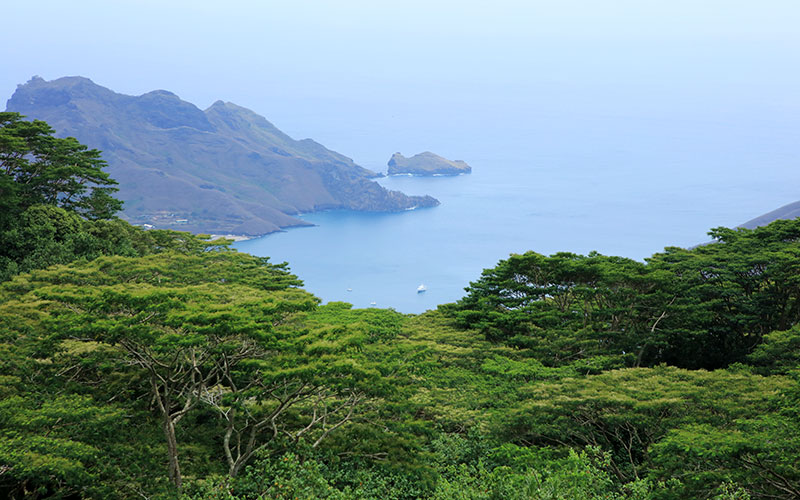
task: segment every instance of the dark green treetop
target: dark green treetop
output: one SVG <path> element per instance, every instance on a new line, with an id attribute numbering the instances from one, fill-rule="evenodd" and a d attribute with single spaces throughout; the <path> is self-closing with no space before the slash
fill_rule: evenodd
<path id="1" fill-rule="evenodd" d="M 0 198 L 5 218 L 36 204 L 52 204 L 80 214 L 89 219 L 108 219 L 121 209 L 122 203 L 111 195 L 117 190 L 115 181 L 103 170 L 107 164 L 101 157 L 101 151 L 87 148 L 74 138 L 57 138 L 53 136 L 55 131 L 45 122 L 37 120 L 27 122 L 18 112 L 0 112 Z"/>

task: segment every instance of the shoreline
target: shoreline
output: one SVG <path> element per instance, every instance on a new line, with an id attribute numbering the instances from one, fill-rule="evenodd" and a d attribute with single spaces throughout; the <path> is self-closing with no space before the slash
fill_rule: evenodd
<path id="1" fill-rule="evenodd" d="M 403 172 L 401 173 L 396 173 L 388 174 L 384 177 L 456 177 L 470 174 L 471 172 L 442 173 L 438 172 L 434 173 L 421 173 Z"/>
<path id="2" fill-rule="evenodd" d="M 209 237 L 209 241 L 213 241 L 221 238 L 223 239 L 232 240 L 235 242 L 245 241 L 256 238 L 261 237 L 259 236 L 238 235 L 232 234 L 210 234 Z"/>

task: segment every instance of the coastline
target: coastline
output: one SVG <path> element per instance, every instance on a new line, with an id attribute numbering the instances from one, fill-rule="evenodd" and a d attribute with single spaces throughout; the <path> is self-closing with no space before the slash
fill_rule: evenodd
<path id="1" fill-rule="evenodd" d="M 407 172 L 403 172 L 399 173 L 395 173 L 387 174 L 386 177 L 454 177 L 471 174 L 471 172 L 444 173 L 429 173 Z"/>
<path id="2" fill-rule="evenodd" d="M 212 234 L 208 236 L 210 241 L 216 240 L 221 238 L 229 240 L 233 240 L 234 242 L 245 241 L 256 238 L 260 236 L 237 235 L 233 234 Z"/>

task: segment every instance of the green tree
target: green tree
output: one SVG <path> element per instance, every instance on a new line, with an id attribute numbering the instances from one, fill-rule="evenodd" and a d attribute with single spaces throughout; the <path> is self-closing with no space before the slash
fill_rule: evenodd
<path id="1" fill-rule="evenodd" d="M 463 327 L 478 329 L 491 340 L 525 348 L 545 364 L 561 365 L 587 357 L 610 356 L 618 365 L 651 366 L 663 362 L 681 367 L 713 369 L 744 361 L 770 331 L 787 331 L 800 321 L 800 220 L 780 220 L 754 230 L 717 228 L 710 232 L 715 242 L 692 249 L 670 248 L 649 258 L 645 264 L 617 257 L 560 253 L 547 257 L 531 252 L 511 257 L 484 271 L 480 279 L 470 284 L 467 296 L 455 304 L 444 308 Z"/>
<path id="2" fill-rule="evenodd" d="M 672 367 L 661 366 L 654 368 L 623 369 L 586 377 L 567 378 L 551 383 L 532 384 L 524 389 L 527 399 L 519 404 L 499 426 L 506 437 L 516 443 L 533 445 L 594 446 L 611 452 L 611 468 L 620 480 L 628 481 L 646 477 L 651 446 L 660 441 L 670 430 L 679 428 L 686 423 L 703 424 L 716 428 L 725 428 L 737 419 L 755 417 L 770 409 L 770 400 L 790 385 L 784 377 L 763 377 L 746 373 L 732 373 L 721 370 L 712 372 L 684 370 Z"/>
<path id="3" fill-rule="evenodd" d="M 163 253 L 147 258 L 108 257 L 17 276 L 2 287 L 3 313 L 17 325 L 3 331 L 3 338 L 15 343 L 22 340 L 41 352 L 56 352 L 65 341 L 101 346 L 104 356 L 88 355 L 75 361 L 70 370 L 94 372 L 103 369 L 127 373 L 131 386 L 125 389 L 131 401 L 144 397 L 158 417 L 166 444 L 166 459 L 170 480 L 178 490 L 182 487 L 180 426 L 186 422 L 211 417 L 204 432 L 217 433 L 220 448 L 215 456 L 234 477 L 256 452 L 270 443 L 305 440 L 313 448 L 355 419 L 362 407 L 388 387 L 381 371 L 357 355 L 356 339 L 337 328 L 304 328 L 300 315 L 314 308 L 319 300 L 297 287 L 301 283 L 281 265 L 273 265 L 263 259 L 233 252 L 205 252 L 194 255 Z M 78 384 L 77 389 L 85 390 L 98 380 L 79 377 L 88 387 Z"/>
<path id="4" fill-rule="evenodd" d="M 747 362 L 755 367 L 759 373 L 768 374 L 787 374 L 800 368 L 800 325 L 795 325 L 791 329 L 783 331 L 776 331 L 769 333 L 763 337 L 763 341 L 747 358 Z"/>
<path id="5" fill-rule="evenodd" d="M 668 343 L 661 359 L 668 363 L 691 368 L 717 368 L 744 361 L 768 333 L 777 330 L 788 330 L 800 320 L 800 220 L 780 220 L 754 230 L 717 228 L 709 232 L 715 242 L 689 250 L 671 247 L 647 260 L 649 268 L 670 274 L 674 277 L 665 284 L 677 299 L 669 307 L 665 318 L 659 326 Z"/>
<path id="6" fill-rule="evenodd" d="M 19 113 L 0 113 L 0 281 L 4 281 L 16 274 L 57 264 L 64 264 L 79 259 L 93 259 L 103 255 L 141 256 L 171 250 L 186 253 L 196 253 L 228 244 L 226 240 L 207 241 L 208 236 L 159 230 L 147 232 L 113 216 L 121 207 L 121 202 L 113 198 L 116 182 L 103 170 L 106 165 L 97 150 L 89 150 L 72 138 L 53 138 L 53 131 L 44 121 L 25 121 Z"/>
<path id="7" fill-rule="evenodd" d="M 585 256 L 563 252 L 547 257 L 531 251 L 499 262 L 496 267 L 485 270 L 479 280 L 470 284 L 467 295 L 451 309 L 459 325 L 480 330 L 490 339 L 531 350 L 532 355 L 547 365 L 561 365 L 579 360 L 602 355 L 614 357 L 617 367 L 623 363 L 639 365 L 657 342 L 653 334 L 669 300 L 662 296 L 656 276 L 649 276 L 645 265 L 629 259 L 592 254 Z"/>
<path id="8" fill-rule="evenodd" d="M 76 212 L 90 219 L 108 219 L 121 209 L 121 202 L 113 197 L 116 183 L 103 169 L 106 165 L 98 150 L 89 149 L 73 138 L 57 138 L 53 136 L 54 131 L 47 123 L 37 120 L 27 122 L 21 114 L 12 112 L 1 112 L 0 117 L 0 197 L 2 201 L 0 225 L 6 226 L 11 217 L 35 204 L 51 204 Z"/>
<path id="9" fill-rule="evenodd" d="M 696 420 L 674 429 L 652 447 L 653 475 L 664 477 L 674 476 L 681 477 L 684 484 L 675 497 L 682 498 L 705 496 L 717 484 L 732 480 L 743 486 L 753 498 L 800 499 L 800 371 L 791 373 L 791 383 L 787 385 L 783 377 L 769 377 L 774 381 L 781 380 L 781 390 L 770 398 L 769 404 L 763 411 L 740 416 L 723 427 Z"/>
<path id="10" fill-rule="evenodd" d="M 97 481 L 101 467 L 102 451 L 98 447 L 99 442 L 108 440 L 112 432 L 120 427 L 123 419 L 123 412 L 115 406 L 99 405 L 90 397 L 75 395 L 57 396 L 43 400 L 23 391 L 5 398 L 0 403 L 0 418 L 4 423 L 0 431 L 0 492 L 4 492 L 10 498 L 53 498 L 85 493 L 91 489 L 92 482 Z"/>

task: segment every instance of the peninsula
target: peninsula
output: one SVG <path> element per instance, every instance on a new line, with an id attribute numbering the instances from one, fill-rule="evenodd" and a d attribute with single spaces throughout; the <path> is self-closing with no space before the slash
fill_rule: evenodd
<path id="1" fill-rule="evenodd" d="M 202 233 L 256 236 L 293 226 L 310 225 L 296 214 L 333 209 L 346 209 L 360 211 L 398 211 L 438 205 L 439 201 L 429 196 L 409 196 L 397 191 L 389 191 L 372 180 L 379 175 L 356 164 L 349 158 L 310 139 L 296 140 L 285 134 L 263 117 L 248 109 L 229 102 L 217 101 L 204 111 L 163 89 L 136 96 L 118 94 L 83 77 L 67 77 L 49 81 L 35 77 L 19 86 L 7 104 L 7 109 L 51 124 L 58 137 L 72 136 L 90 148 L 101 150 L 111 176 L 119 182 L 118 197 L 124 201 L 121 217 L 137 225 Z"/>

